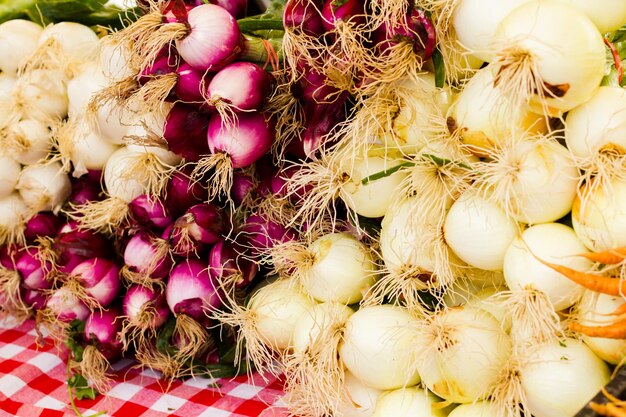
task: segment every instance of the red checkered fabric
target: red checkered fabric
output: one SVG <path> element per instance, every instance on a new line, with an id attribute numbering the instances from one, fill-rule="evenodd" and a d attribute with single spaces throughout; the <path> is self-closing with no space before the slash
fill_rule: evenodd
<path id="1" fill-rule="evenodd" d="M 169 387 L 159 382 L 158 375 L 151 371 L 134 369 L 132 361 L 122 360 L 114 366 L 117 375 L 110 391 L 94 400 L 75 401 L 77 408 L 86 417 L 102 412 L 107 416 L 132 417 L 162 417 L 166 416 L 183 417 L 275 417 L 288 415 L 280 406 L 281 380 L 270 377 L 267 382 L 257 375 L 252 378 L 240 377 L 230 380 L 214 380 L 199 378 L 174 383 Z M 37 347 L 33 321 L 29 321 L 12 329 L 7 323 L 0 323 L 0 416 L 41 417 L 59 417 L 75 415 L 69 404 L 69 395 L 66 383 L 66 352 L 60 352 L 49 342 L 43 347 Z"/>

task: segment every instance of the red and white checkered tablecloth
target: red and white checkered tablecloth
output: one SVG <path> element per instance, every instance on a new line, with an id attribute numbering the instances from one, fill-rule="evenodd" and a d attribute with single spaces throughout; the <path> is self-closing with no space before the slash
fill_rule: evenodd
<path id="1" fill-rule="evenodd" d="M 284 408 L 280 407 L 281 381 L 271 376 L 267 382 L 255 375 L 250 381 L 246 376 L 228 380 L 212 380 L 204 378 L 196 378 L 181 382 L 174 382 L 169 388 L 158 380 L 158 375 L 149 370 L 141 371 L 133 368 L 133 363 L 128 360 L 122 360 L 114 366 L 116 374 L 112 389 L 105 395 L 100 395 L 97 399 L 76 401 L 77 408 L 86 417 L 102 412 L 107 416 L 132 417 L 275 417 L 288 415 Z M 69 404 L 65 359 L 68 353 L 60 351 L 50 342 L 43 347 L 38 347 L 35 340 L 36 336 L 32 320 L 11 329 L 7 323 L 0 323 L 0 416 L 41 417 L 59 417 L 75 415 Z M 219 384 L 219 390 L 210 387 Z"/>

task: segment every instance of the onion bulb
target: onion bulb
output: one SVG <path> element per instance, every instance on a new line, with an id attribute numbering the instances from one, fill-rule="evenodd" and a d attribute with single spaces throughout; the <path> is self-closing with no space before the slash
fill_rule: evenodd
<path id="1" fill-rule="evenodd" d="M 67 117 L 68 107 L 68 102 L 65 77 L 60 70 L 52 69 L 35 69 L 24 74 L 20 77 L 14 91 L 16 99 L 17 111 L 26 118 L 38 119 L 44 121 L 52 119 L 61 119 Z"/>
<path id="2" fill-rule="evenodd" d="M 347 398 L 345 398 L 339 403 L 338 408 L 337 415 L 344 417 L 370 417 L 372 416 L 378 399 L 383 392 L 375 388 L 368 387 L 348 371 L 345 371 L 343 386 Z"/>
<path id="3" fill-rule="evenodd" d="M 498 417 L 501 415 L 500 412 L 495 404 L 487 401 L 484 401 L 471 404 L 462 404 L 455 408 L 447 417 Z"/>
<path id="4" fill-rule="evenodd" d="M 4 244 L 7 243 L 15 243 L 23 240 L 23 228 L 31 212 L 20 195 L 16 191 L 3 198 L 0 198 L 0 242 Z"/>
<path id="5" fill-rule="evenodd" d="M 531 414 L 535 417 L 568 417 L 573 416 L 609 382 L 610 374 L 608 366 L 599 358 L 581 341 L 573 339 L 566 339 L 561 341 L 553 341 L 536 346 L 531 355 L 526 358 L 521 370 L 521 382 L 526 398 L 526 404 Z"/>
<path id="6" fill-rule="evenodd" d="M 80 63 L 86 62 L 94 56 L 99 50 L 100 44 L 99 39 L 95 32 L 87 26 L 73 22 L 60 22 L 46 27 L 39 38 L 39 46 L 43 48 L 49 47 L 53 47 L 56 54 L 62 54 L 62 57 L 56 56 L 61 62 Z"/>
<path id="7" fill-rule="evenodd" d="M 626 3 L 620 0 L 595 0 L 591 2 L 586 0 L 557 0 L 579 10 L 585 14 L 598 28 L 599 32 L 603 34 L 617 30 L 625 24 L 626 20 Z"/>
<path id="8" fill-rule="evenodd" d="M 420 381 L 420 377 L 413 365 L 416 359 L 414 347 L 418 341 L 414 329 L 418 321 L 404 308 L 388 305 L 361 308 L 349 318 L 345 327 L 343 340 L 339 348 L 339 355 L 347 370 L 366 385 L 375 388 L 384 390 L 395 389 L 416 384 Z"/>
<path id="9" fill-rule="evenodd" d="M 412 417 L 416 416 L 423 417 L 443 417 L 447 415 L 446 410 L 441 408 L 436 397 L 423 389 L 415 387 L 399 389 L 382 394 L 377 401 L 376 407 L 372 416 L 375 417 Z"/>
<path id="10" fill-rule="evenodd" d="M 451 402 L 470 403 L 486 398 L 490 394 L 498 379 L 500 370 L 508 359 L 512 349 L 511 340 L 500 324 L 491 314 L 479 309 L 463 307 L 457 307 L 444 310 L 428 318 L 419 331 L 419 354 L 417 368 L 424 384 L 437 395 Z"/>
<path id="11" fill-rule="evenodd" d="M 2 155 L 0 158 L 0 198 L 4 198 L 11 194 L 14 190 L 17 184 L 18 180 L 21 170 L 21 165 L 12 158 L 11 157 Z"/>
<path id="12" fill-rule="evenodd" d="M 21 173 L 16 188 L 20 193 L 26 205 L 35 211 L 52 211 L 57 212 L 62 206 L 70 195 L 72 190 L 71 184 L 67 175 L 63 170 L 61 164 L 56 162 L 39 165 L 31 165 L 24 168 Z"/>
<path id="13" fill-rule="evenodd" d="M 24 64 L 26 59 L 34 52 L 36 48 L 43 29 L 39 24 L 30 21 L 19 19 L 5 21 L 0 26 L 0 71 L 4 74 L 9 74 L 16 76 L 19 68 Z"/>
<path id="14" fill-rule="evenodd" d="M 52 150 L 52 133 L 46 123 L 36 119 L 24 119 L 7 127 L 5 139 L 5 145 L 7 150 L 16 161 L 24 165 L 30 165 L 38 163 L 44 160 Z"/>

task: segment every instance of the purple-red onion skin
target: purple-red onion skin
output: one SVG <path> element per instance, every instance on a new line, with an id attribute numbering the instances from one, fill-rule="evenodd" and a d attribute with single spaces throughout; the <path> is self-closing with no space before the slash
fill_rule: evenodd
<path id="1" fill-rule="evenodd" d="M 207 154 L 209 150 L 206 140 L 207 129 L 209 124 L 209 116 L 205 113 L 201 112 L 193 106 L 181 103 L 176 103 L 172 108 L 168 114 L 164 130 L 164 137 L 168 145 L 169 150 L 184 158 L 189 162 L 195 162 L 201 159 L 201 155 Z"/>
<path id="2" fill-rule="evenodd" d="M 5 268 L 11 270 L 15 270 L 16 266 L 16 262 L 20 255 L 23 250 L 24 252 L 24 247 L 13 244 L 6 245 L 0 246 L 0 265 Z"/>
<path id="3" fill-rule="evenodd" d="M 119 336 L 121 332 L 123 320 L 121 319 L 122 313 L 121 308 L 113 307 L 106 310 L 96 310 L 89 316 L 85 322 L 85 326 L 83 335 L 86 343 L 95 345 L 108 361 L 121 357 L 123 344 Z"/>
<path id="4" fill-rule="evenodd" d="M 283 16 L 283 22 L 286 28 L 300 30 L 304 33 L 310 36 L 321 36 L 325 31 L 322 17 L 320 13 L 322 6 L 322 2 L 318 1 L 304 0 L 288 0 L 285 5 Z"/>
<path id="5" fill-rule="evenodd" d="M 34 216 L 27 222 L 24 233 L 27 240 L 32 241 L 39 237 L 54 237 L 59 229 L 63 222 L 59 217 L 50 212 L 40 212 Z"/>
<path id="6" fill-rule="evenodd" d="M 345 118 L 345 108 L 344 108 L 346 97 L 345 96 L 331 103 L 318 104 L 314 102 L 308 102 L 305 108 L 307 116 L 307 127 L 301 137 L 302 145 L 305 153 L 308 157 L 312 157 L 321 146 L 325 143 L 327 136 L 337 124 Z"/>
<path id="7" fill-rule="evenodd" d="M 226 153 L 229 157 L 233 168 L 243 168 L 252 165 L 270 150 L 275 138 L 275 123 L 273 119 L 268 120 L 262 112 L 241 113 L 231 127 L 219 114 L 213 116 L 208 127 L 207 142 L 212 153 Z"/>
<path id="8" fill-rule="evenodd" d="M 304 102 L 323 103 L 330 103 L 335 101 L 339 98 L 341 94 L 340 90 L 327 84 L 327 77 L 313 69 L 311 68 L 305 70 L 304 75 L 299 82 L 301 87 L 300 92 L 301 97 Z"/>
<path id="9" fill-rule="evenodd" d="M 74 320 L 84 320 L 89 316 L 90 312 L 89 308 L 65 287 L 61 287 L 49 296 L 46 303 L 46 308 L 55 314 L 59 321 L 68 323 Z"/>
<path id="10" fill-rule="evenodd" d="M 94 258 L 83 262 L 75 267 L 71 272 L 71 276 L 77 279 L 83 286 L 87 294 L 95 299 L 99 303 L 101 307 L 106 307 L 111 304 L 117 295 L 121 287 L 120 270 L 119 266 L 112 261 L 100 258 Z"/>
<path id="11" fill-rule="evenodd" d="M 213 204 L 209 203 L 195 205 L 188 209 L 186 213 L 175 221 L 169 234 L 169 239 L 171 243 L 172 251 L 175 255 L 186 257 L 202 252 L 205 246 L 218 242 L 226 231 L 228 226 L 225 218 L 220 208 Z M 183 239 L 186 235 L 189 239 Z"/>
<path id="12" fill-rule="evenodd" d="M 203 187 L 199 181 L 193 181 L 191 178 L 191 170 L 186 167 L 181 170 L 177 170 L 171 177 L 166 189 L 167 193 L 165 202 L 167 207 L 174 216 L 182 215 L 185 212 L 192 206 L 207 200 L 208 196 L 208 190 Z"/>
<path id="13" fill-rule="evenodd" d="M 155 329 L 161 326 L 167 321 L 170 312 L 164 294 L 156 287 L 153 289 L 137 285 L 128 288 L 123 300 L 123 313 L 131 322 L 137 320 L 138 316 L 141 312 L 142 308 L 148 306 L 153 308 L 155 313 L 150 323 L 146 323 L 147 327 Z"/>
<path id="14" fill-rule="evenodd" d="M 234 203 L 238 206 L 242 205 L 243 201 L 248 201 L 253 198 L 253 194 L 255 189 L 255 181 L 252 176 L 242 172 L 234 172 L 233 177 L 233 183 L 230 191 L 230 195 Z"/>
<path id="15" fill-rule="evenodd" d="M 436 31 L 433 23 L 430 17 L 426 16 L 423 10 L 418 9 L 414 9 L 411 14 L 410 19 L 411 26 L 421 41 L 416 42 L 415 47 L 416 50 L 421 53 L 423 59 L 426 60 L 432 57 L 436 47 Z"/>
<path id="16" fill-rule="evenodd" d="M 198 321 L 204 321 L 206 316 L 205 312 L 209 309 L 221 307 L 221 299 L 219 290 L 217 286 L 209 273 L 207 265 L 195 259 L 188 259 L 176 265 L 175 265 L 170 274 L 166 289 L 166 299 L 171 311 L 176 315 L 183 314 L 187 315 Z"/>
<path id="17" fill-rule="evenodd" d="M 228 65 L 215 74 L 208 86 L 206 95 L 208 99 L 209 108 L 213 109 L 217 102 L 221 101 L 231 106 L 231 110 L 238 113 L 244 111 L 259 110 L 268 96 L 271 85 L 271 78 L 268 73 L 259 66 L 253 63 L 247 62 L 236 62 Z"/>
<path id="18" fill-rule="evenodd" d="M 144 85 L 157 77 L 173 73 L 177 71 L 178 67 L 178 60 L 176 54 L 169 50 L 169 48 L 164 48 L 164 50 L 156 60 L 149 66 L 141 70 L 137 78 L 140 85 Z"/>
<path id="19" fill-rule="evenodd" d="M 154 279 L 165 278 L 168 274 L 172 265 L 171 257 L 167 254 L 157 259 L 159 255 L 154 245 L 159 238 L 155 235 L 146 231 L 140 231 L 127 242 L 124 253 L 124 261 L 126 265 L 131 271 L 143 274 L 147 274 Z M 152 266 L 152 270 L 148 269 Z"/>
<path id="20" fill-rule="evenodd" d="M 294 229 L 288 228 L 275 222 L 268 220 L 257 214 L 250 215 L 240 228 L 240 233 L 236 240 L 242 239 L 241 241 L 246 243 L 251 249 L 252 254 L 257 255 L 262 253 L 266 250 L 272 248 L 276 245 L 297 239 L 297 233 Z"/>
<path id="21" fill-rule="evenodd" d="M 358 25 L 363 24 L 365 20 L 364 16 L 365 12 L 361 0 L 343 0 L 339 1 L 335 0 L 326 0 L 322 9 L 322 23 L 325 30 L 332 31 L 336 26 L 338 22 L 350 22 Z"/>
<path id="22" fill-rule="evenodd" d="M 22 278 L 22 284 L 27 288 L 34 290 L 43 290 L 52 288 L 52 281 L 47 278 L 52 268 L 52 263 L 45 261 L 44 263 L 39 257 L 39 249 L 35 246 L 31 246 L 22 251 L 16 261 L 15 267 Z"/>
<path id="23" fill-rule="evenodd" d="M 82 205 L 91 201 L 98 201 L 103 199 L 102 186 L 97 182 L 93 182 L 93 181 L 81 178 L 72 184 L 72 193 L 68 199 L 68 203 L 75 206 Z"/>
<path id="24" fill-rule="evenodd" d="M 238 280 L 234 283 L 236 288 L 246 288 L 254 279 L 258 271 L 258 266 L 254 263 L 242 255 L 243 249 L 237 247 L 232 243 L 222 240 L 212 247 L 209 254 L 209 270 L 211 275 L 216 282 L 222 282 L 234 274 L 238 275 Z"/>
<path id="25" fill-rule="evenodd" d="M 46 304 L 48 297 L 41 291 L 28 289 L 24 289 L 22 296 L 22 299 L 25 304 L 34 310 L 37 311 L 44 308 Z"/>
<path id="26" fill-rule="evenodd" d="M 247 9 L 248 1 L 246 0 L 209 0 L 210 3 L 223 7 L 227 11 L 235 18 L 238 19 L 244 17 Z"/>
<path id="27" fill-rule="evenodd" d="M 243 39 L 235 18 L 222 7 L 211 4 L 204 4 L 190 10 L 187 17 L 187 23 L 190 29 L 189 34 L 183 39 L 176 41 L 177 50 L 184 61 L 196 69 L 202 71 L 216 71 L 234 61 L 240 54 L 243 48 Z"/>
<path id="28" fill-rule="evenodd" d="M 80 263 L 90 258 L 113 258 L 115 253 L 112 242 L 103 235 L 94 231 L 86 229 L 80 229 L 78 223 L 74 221 L 70 221 L 61 228 L 55 239 L 54 248 L 57 255 L 57 259 L 56 264 L 60 271 L 65 273 L 69 273 Z"/>
<path id="29" fill-rule="evenodd" d="M 178 68 L 177 72 L 178 76 L 178 80 L 174 88 L 174 93 L 183 103 L 195 103 L 199 104 L 204 102 L 203 85 L 208 85 L 212 77 L 212 74 L 206 74 L 202 71 L 197 70 L 188 64 L 183 62 Z"/>
<path id="30" fill-rule="evenodd" d="M 146 195 L 141 195 L 133 200 L 129 205 L 132 220 L 137 226 L 154 229 L 161 230 L 168 226 L 173 220 L 165 206 L 160 200 Z"/>

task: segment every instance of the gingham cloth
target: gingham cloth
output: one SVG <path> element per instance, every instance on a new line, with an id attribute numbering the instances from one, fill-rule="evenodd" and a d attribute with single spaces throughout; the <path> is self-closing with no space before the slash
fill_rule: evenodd
<path id="1" fill-rule="evenodd" d="M 174 382 L 169 388 L 158 380 L 158 375 L 148 370 L 141 371 L 133 368 L 133 363 L 128 360 L 122 360 L 114 366 L 116 374 L 112 388 L 106 395 L 101 395 L 95 400 L 76 401 L 77 408 L 86 417 L 102 412 L 107 416 L 132 417 L 162 417 L 166 416 L 187 417 L 275 417 L 287 415 L 285 409 L 280 407 L 281 381 L 271 377 L 267 382 L 257 375 L 252 378 L 240 377 L 230 380 L 213 380 L 202 378 L 191 379 L 183 382 Z M 57 350 L 49 340 L 44 347 L 37 347 L 33 321 L 29 321 L 12 329 L 9 324 L 0 322 L 0 416 L 41 417 L 59 417 L 75 415 L 69 404 L 65 359 L 68 352 Z M 211 387 L 218 383 L 219 390 Z"/>

